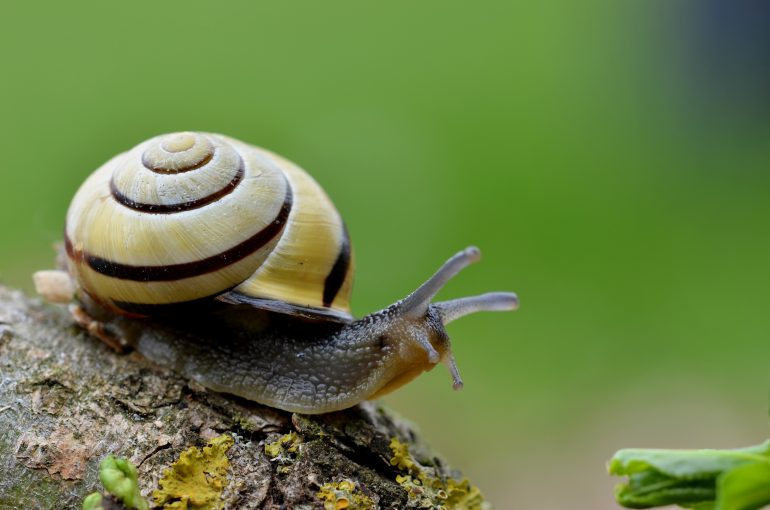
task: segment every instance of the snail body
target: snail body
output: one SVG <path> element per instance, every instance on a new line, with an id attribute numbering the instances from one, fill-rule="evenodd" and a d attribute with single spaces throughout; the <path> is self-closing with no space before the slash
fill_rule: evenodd
<path id="1" fill-rule="evenodd" d="M 77 321 L 98 337 L 134 347 L 150 359 L 169 366 L 215 391 L 222 391 L 292 412 L 319 413 L 342 409 L 390 392 L 442 361 L 450 368 L 456 389 L 462 386 L 444 326 L 458 317 L 481 310 L 512 310 L 518 303 L 514 293 L 494 293 L 431 304 L 440 287 L 464 267 L 479 259 L 478 249 L 470 248 L 455 255 L 432 277 L 409 296 L 380 311 L 355 320 L 349 306 L 354 270 L 352 247 L 343 220 L 324 191 L 304 170 L 281 156 L 225 136 L 206 133 L 177 133 L 154 138 L 114 158 L 95 171 L 78 190 L 68 210 L 65 231 L 66 272 L 76 297 L 73 314 Z M 35 281 L 44 296 L 53 296 L 52 286 L 39 283 L 52 280 L 41 273 Z"/>

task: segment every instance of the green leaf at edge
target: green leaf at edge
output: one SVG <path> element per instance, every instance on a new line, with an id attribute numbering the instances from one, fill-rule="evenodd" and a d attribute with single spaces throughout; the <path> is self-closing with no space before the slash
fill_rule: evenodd
<path id="1" fill-rule="evenodd" d="M 750 464 L 738 467 L 726 473 L 718 479 L 717 494 L 717 503 L 716 507 L 720 510 L 754 510 L 770 504 L 770 461 Z"/>

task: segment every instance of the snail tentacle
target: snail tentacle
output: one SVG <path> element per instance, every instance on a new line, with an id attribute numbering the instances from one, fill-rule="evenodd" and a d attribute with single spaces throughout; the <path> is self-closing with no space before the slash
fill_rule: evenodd
<path id="1" fill-rule="evenodd" d="M 512 311 L 518 308 L 519 302 L 516 294 L 507 292 L 493 292 L 434 303 L 430 302 L 446 283 L 469 265 L 480 260 L 480 250 L 472 245 L 450 257 L 431 277 L 408 296 L 385 309 L 372 315 L 390 317 L 394 323 L 411 324 L 400 337 L 400 341 L 425 351 L 428 356 L 428 362 L 424 369 L 429 369 L 439 362 L 445 364 L 452 377 L 454 390 L 459 390 L 464 386 L 451 350 L 450 339 L 444 328 L 448 324 L 462 316 L 481 311 Z"/>
<path id="2" fill-rule="evenodd" d="M 428 360 L 430 364 L 435 364 L 439 362 L 441 358 L 440 354 L 436 350 L 430 342 L 430 340 L 427 335 L 420 334 L 415 337 L 415 340 L 423 347 L 426 352 L 428 356 Z"/>
<path id="3" fill-rule="evenodd" d="M 471 246 L 457 253 L 445 262 L 433 276 L 432 276 L 417 289 L 408 296 L 398 303 L 398 305 L 405 315 L 412 317 L 419 317 L 425 314 L 432 298 L 440 291 L 443 286 L 467 266 L 480 260 L 480 251 L 476 246 Z"/>
<path id="4" fill-rule="evenodd" d="M 444 362 L 448 369 L 453 380 L 453 389 L 457 391 L 461 390 L 464 385 L 458 369 L 456 363 L 454 356 L 450 353 L 449 355 L 445 357 Z"/>
<path id="5" fill-rule="evenodd" d="M 502 292 L 492 292 L 479 295 L 466 297 L 440 302 L 434 303 L 433 306 L 438 309 L 444 326 L 464 316 L 481 311 L 513 311 L 519 308 L 519 301 L 516 293 Z"/>

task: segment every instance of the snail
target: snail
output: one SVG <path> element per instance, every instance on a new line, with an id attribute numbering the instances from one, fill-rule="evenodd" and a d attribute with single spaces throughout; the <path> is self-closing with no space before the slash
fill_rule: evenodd
<path id="1" fill-rule="evenodd" d="M 311 176 L 295 164 L 274 153 L 222 135 L 198 132 L 185 132 L 157 136 L 108 161 L 83 182 L 68 208 L 60 269 L 35 273 L 37 292 L 52 302 L 69 302 L 73 318 L 90 333 L 116 348 L 131 347 L 151 360 L 170 367 L 214 391 L 228 393 L 284 410 L 309 414 L 336 411 L 387 394 L 442 362 L 449 368 L 456 390 L 463 386 L 444 325 L 472 312 L 514 310 L 518 305 L 516 294 L 499 292 L 432 303 L 433 298 L 446 282 L 481 256 L 474 246 L 452 256 L 432 277 L 404 299 L 356 321 L 349 310 L 355 260 L 345 223 L 329 198 Z"/>

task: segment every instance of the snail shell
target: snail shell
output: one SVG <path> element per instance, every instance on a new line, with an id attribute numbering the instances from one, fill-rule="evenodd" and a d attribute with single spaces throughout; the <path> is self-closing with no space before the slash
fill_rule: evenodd
<path id="1" fill-rule="evenodd" d="M 152 315 L 171 305 L 214 298 L 307 317 L 346 322 L 352 320 L 349 303 L 354 271 L 352 249 L 342 218 L 322 188 L 299 166 L 269 151 L 216 133 L 186 132 L 157 136 L 108 161 L 86 180 L 76 194 L 66 215 L 65 240 L 69 269 L 84 292 L 99 303 L 121 314 Z"/>

